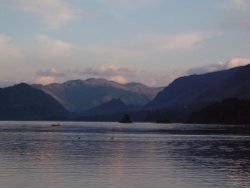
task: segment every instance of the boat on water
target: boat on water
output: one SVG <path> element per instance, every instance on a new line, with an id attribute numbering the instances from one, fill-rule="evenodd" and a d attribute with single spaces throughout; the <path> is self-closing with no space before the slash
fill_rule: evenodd
<path id="1" fill-rule="evenodd" d="M 61 125 L 58 123 L 53 123 L 55 124 L 51 124 L 51 127 L 59 127 Z"/>

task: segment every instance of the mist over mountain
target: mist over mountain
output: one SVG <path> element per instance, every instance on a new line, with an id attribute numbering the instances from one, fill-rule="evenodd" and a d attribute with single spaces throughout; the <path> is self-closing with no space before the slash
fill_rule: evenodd
<path id="1" fill-rule="evenodd" d="M 74 80 L 65 82 L 61 84 L 56 83 L 43 86 L 41 85 L 34 85 L 32 86 L 41 90 L 50 95 L 66 108 L 68 111 L 81 113 L 90 109 L 96 107 L 114 99 L 121 99 L 125 105 L 136 105 L 140 106 L 146 104 L 153 99 L 162 88 L 154 88 L 148 87 L 139 83 L 135 83 L 121 84 L 103 79 L 89 79 L 85 80 Z"/>
<path id="2" fill-rule="evenodd" d="M 22 83 L 21 84 L 15 85 L 11 87 L 4 88 L 0 88 L 0 120 L 38 120 L 58 118 L 63 118 L 67 115 L 67 111 L 53 98 L 40 90 L 34 88 L 26 84 Z"/>

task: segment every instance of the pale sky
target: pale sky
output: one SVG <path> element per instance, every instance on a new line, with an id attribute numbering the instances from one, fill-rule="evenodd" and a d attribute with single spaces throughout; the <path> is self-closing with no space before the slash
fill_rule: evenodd
<path id="1" fill-rule="evenodd" d="M 120 82 L 139 82 L 152 86 L 166 86 L 174 79 L 179 76 L 191 74 L 209 72 L 233 67 L 250 63 L 250 0 L 0 0 L 0 87 L 20 82 L 48 84 L 54 82 L 61 82 L 73 79 L 104 78 Z"/>

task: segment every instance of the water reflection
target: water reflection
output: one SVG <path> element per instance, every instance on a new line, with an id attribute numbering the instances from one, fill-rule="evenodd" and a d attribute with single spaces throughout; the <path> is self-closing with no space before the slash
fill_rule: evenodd
<path id="1" fill-rule="evenodd" d="M 163 127 L 156 127 L 156 125 L 147 125 L 131 127 L 124 127 L 113 124 L 96 125 L 84 124 L 81 125 L 68 123 L 57 129 L 52 129 L 43 123 L 18 125 L 0 125 L 0 188 L 27 187 L 53 187 L 57 188 L 72 187 L 102 187 L 106 188 L 127 187 L 135 188 L 146 187 L 188 187 L 246 187 L 250 182 L 250 149 L 249 147 L 250 137 L 246 136 L 214 135 L 210 135 L 170 134 L 162 133 Z"/>
<path id="2" fill-rule="evenodd" d="M 171 141 L 166 143 L 165 153 L 166 151 L 171 155 L 173 159 L 182 159 L 180 160 L 174 160 L 172 161 L 174 165 L 179 166 L 188 167 L 181 172 L 189 174 L 194 177 L 199 178 L 203 181 L 204 177 L 208 177 L 207 181 L 208 185 L 217 183 L 219 188 L 221 184 L 226 187 L 233 187 L 237 185 L 242 186 L 246 185 L 246 188 L 249 183 L 250 171 L 250 150 L 249 146 L 250 142 L 250 137 L 220 136 L 209 136 L 211 137 L 203 136 L 194 136 L 189 138 Z M 219 181 L 214 183 L 211 181 L 215 181 Z"/>

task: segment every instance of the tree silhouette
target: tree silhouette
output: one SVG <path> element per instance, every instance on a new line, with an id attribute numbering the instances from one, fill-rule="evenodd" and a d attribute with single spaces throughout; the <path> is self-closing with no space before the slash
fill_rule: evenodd
<path id="1" fill-rule="evenodd" d="M 128 114 L 124 114 L 124 116 L 122 118 L 119 122 L 122 123 L 132 123 L 130 116 Z"/>

